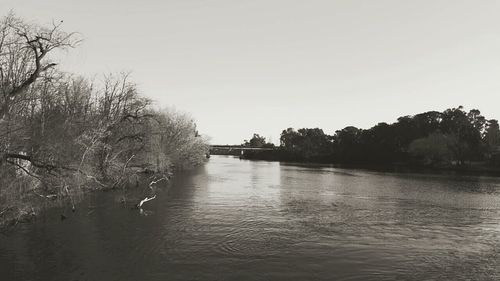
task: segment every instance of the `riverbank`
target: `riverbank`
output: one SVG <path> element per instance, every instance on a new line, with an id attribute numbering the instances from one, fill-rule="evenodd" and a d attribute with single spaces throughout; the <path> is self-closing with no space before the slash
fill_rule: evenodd
<path id="1" fill-rule="evenodd" d="M 0 220 L 10 224 L 32 220 L 44 206 L 67 204 L 75 212 L 75 202 L 91 190 L 121 190 L 138 182 L 137 170 L 157 175 L 168 175 L 172 170 L 192 167 L 203 163 L 209 150 L 207 139 L 200 135 L 194 119 L 188 114 L 164 107 L 160 110 L 131 80 L 130 73 L 108 74 L 91 79 L 57 69 L 59 63 L 52 54 L 75 47 L 81 42 L 80 33 L 63 31 L 62 24 L 45 26 L 36 24 L 9 13 L 0 20 L 1 39 L 0 50 L 0 73 L 9 73 L 0 84 L 0 91 L 3 97 L 0 102 Z"/>
<path id="2" fill-rule="evenodd" d="M 472 162 L 461 165 L 437 165 L 431 166 L 425 165 L 421 165 L 417 163 L 404 162 L 388 164 L 386 163 L 379 164 L 358 162 L 359 163 L 343 163 L 333 162 L 327 157 L 322 158 L 320 157 L 313 160 L 304 160 L 289 154 L 282 150 L 277 149 L 273 151 L 246 151 L 242 156 L 241 154 L 240 159 L 252 160 L 273 161 L 292 163 L 330 165 L 340 168 L 357 168 L 373 170 L 378 170 L 400 172 L 436 173 L 457 173 L 473 175 L 483 175 L 500 176 L 500 167 L 488 165 L 488 162 Z"/>

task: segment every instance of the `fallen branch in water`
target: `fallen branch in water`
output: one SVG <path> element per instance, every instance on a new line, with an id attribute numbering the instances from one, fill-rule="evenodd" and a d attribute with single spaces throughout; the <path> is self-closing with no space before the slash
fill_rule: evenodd
<path id="1" fill-rule="evenodd" d="M 149 185 L 149 188 L 152 189 L 152 187 L 154 184 L 158 184 L 156 183 L 163 181 L 161 180 L 166 180 L 164 176 L 163 178 L 159 178 L 161 179 L 155 181 L 151 181 Z"/>
<path id="2" fill-rule="evenodd" d="M 143 204 L 156 198 L 156 195 L 153 195 L 155 196 L 149 198 L 147 197 L 139 202 L 140 203 L 136 205 L 138 206 L 136 207 L 141 208 Z"/>

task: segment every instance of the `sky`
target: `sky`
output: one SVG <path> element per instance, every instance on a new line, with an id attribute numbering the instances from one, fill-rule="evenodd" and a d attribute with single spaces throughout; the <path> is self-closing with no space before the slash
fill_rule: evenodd
<path id="1" fill-rule="evenodd" d="M 80 32 L 84 40 L 80 46 L 61 55 L 60 69 L 91 77 L 101 74 L 130 71 L 141 92 L 154 100 L 158 107 L 174 107 L 178 110 L 189 112 L 196 121 L 200 132 L 210 137 L 213 144 L 237 144 L 257 133 L 278 144 L 281 130 L 288 128 L 319 127 L 330 134 L 347 126 L 368 128 L 380 122 L 394 123 L 398 117 L 433 110 L 441 110 L 462 105 L 467 109 L 478 108 L 488 118 L 500 119 L 500 1 L 422 0 L 324 0 L 134 0 L 87 0 L 83 1 L 57 0 L 0 0 L 0 14 L 6 15 L 10 10 L 29 21 L 42 24 L 63 20 L 63 30 Z"/>

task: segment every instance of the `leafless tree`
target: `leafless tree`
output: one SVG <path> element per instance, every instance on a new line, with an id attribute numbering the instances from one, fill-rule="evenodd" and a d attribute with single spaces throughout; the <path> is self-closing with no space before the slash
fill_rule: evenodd
<path id="1" fill-rule="evenodd" d="M 58 23 L 54 23 L 50 26 L 42 26 L 29 24 L 11 13 L 4 18 L 0 24 L 0 93 L 1 97 L 0 118 L 5 119 L 9 114 L 13 102 L 34 83 L 49 70 L 58 64 L 49 58 L 49 54 L 57 50 L 62 50 L 75 47 L 80 41 L 76 33 L 67 33 L 61 30 L 62 21 Z"/>

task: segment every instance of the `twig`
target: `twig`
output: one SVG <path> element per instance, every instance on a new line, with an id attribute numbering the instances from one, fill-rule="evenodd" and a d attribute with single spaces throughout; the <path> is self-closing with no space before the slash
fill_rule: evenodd
<path id="1" fill-rule="evenodd" d="M 129 163 L 135 156 L 135 154 L 131 156 L 126 162 L 123 167 L 122 172 L 119 177 L 115 182 L 112 187 L 112 189 L 116 188 L 114 187 L 121 183 L 121 181 L 126 171 L 126 167 L 127 168 Z"/>
<path id="2" fill-rule="evenodd" d="M 0 213 L 0 217 L 4 215 L 3 214 L 12 209 L 12 207 L 7 207 L 3 209 Z"/>
<path id="3" fill-rule="evenodd" d="M 103 187 L 107 187 L 108 186 L 104 184 L 98 180 L 95 176 L 87 175 L 86 176 L 86 177 L 94 180 L 95 182 Z"/>
<path id="4" fill-rule="evenodd" d="M 43 195 L 38 193 L 34 190 L 33 189 L 33 193 L 38 196 L 46 199 L 52 199 L 57 197 L 57 194 L 55 194 Z"/>
<path id="5" fill-rule="evenodd" d="M 8 160 L 5 162 L 7 162 L 16 166 L 20 169 L 22 170 L 28 175 L 42 182 L 41 178 L 38 176 L 32 173 L 25 168 L 21 165 L 20 165 L 17 163 L 13 161 Z"/>

